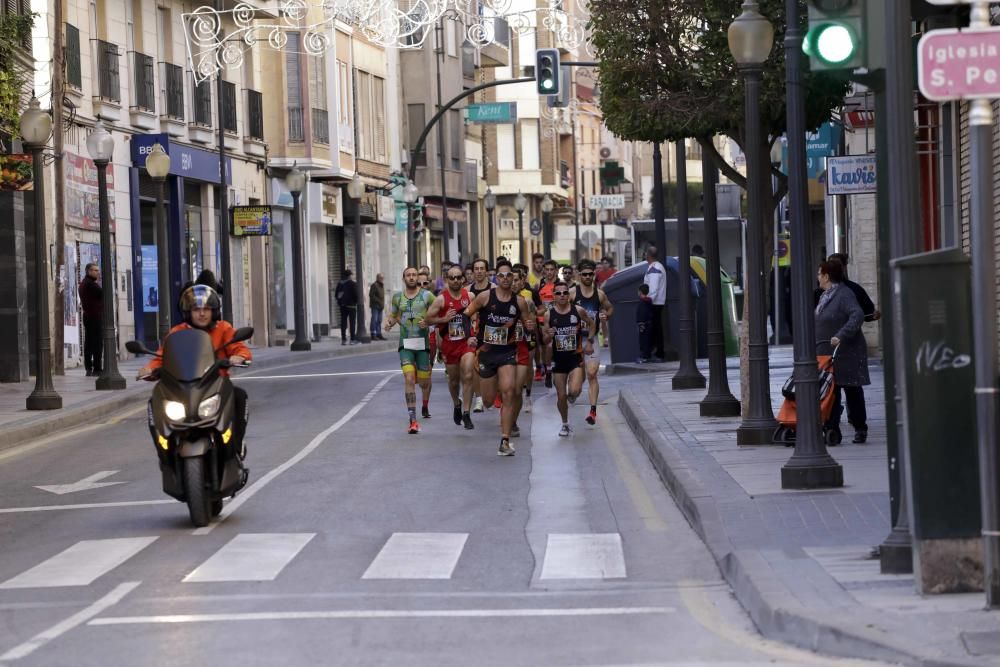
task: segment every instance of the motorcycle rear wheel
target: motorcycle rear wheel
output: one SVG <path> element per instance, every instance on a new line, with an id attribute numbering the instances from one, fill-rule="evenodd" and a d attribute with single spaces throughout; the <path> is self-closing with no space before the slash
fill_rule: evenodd
<path id="1" fill-rule="evenodd" d="M 199 456 L 183 459 L 183 466 L 184 481 L 188 508 L 191 521 L 196 527 L 204 527 L 209 523 L 211 516 L 211 502 L 207 492 L 204 465 L 205 461 L 204 457 Z"/>

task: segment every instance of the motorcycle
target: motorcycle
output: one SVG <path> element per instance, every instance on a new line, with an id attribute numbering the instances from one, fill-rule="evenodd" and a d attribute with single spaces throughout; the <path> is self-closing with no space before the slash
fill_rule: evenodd
<path id="1" fill-rule="evenodd" d="M 192 523 L 198 527 L 204 526 L 222 511 L 224 498 L 233 496 L 247 484 L 248 473 L 234 448 L 229 446 L 235 424 L 235 393 L 231 381 L 219 371 L 233 366 L 228 359 L 218 359 L 209 334 L 196 328 L 175 331 L 163 342 L 162 367 L 150 379 L 158 379 L 147 408 L 148 423 L 158 457 L 164 492 L 187 505 Z M 236 330 L 232 339 L 223 346 L 247 340 L 253 336 L 253 328 L 245 327 Z M 137 341 L 128 341 L 125 349 L 134 354 L 158 355 Z M 237 367 L 249 367 L 247 362 Z"/>

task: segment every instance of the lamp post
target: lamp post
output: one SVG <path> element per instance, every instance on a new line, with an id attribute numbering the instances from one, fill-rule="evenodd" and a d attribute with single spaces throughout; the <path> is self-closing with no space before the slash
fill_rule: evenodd
<path id="1" fill-rule="evenodd" d="M 802 32 L 800 26 L 801 11 L 797 0 L 787 0 L 785 46 L 787 131 L 788 138 L 789 210 L 792 239 L 792 322 L 797 421 L 795 451 L 781 471 L 782 488 L 827 488 L 843 486 L 843 468 L 829 455 L 820 434 L 819 387 L 816 365 L 814 302 L 815 267 L 811 261 L 812 233 L 806 180 L 805 111 L 805 95 L 802 79 Z"/>
<path id="2" fill-rule="evenodd" d="M 52 354 L 49 322 L 48 273 L 44 188 L 44 168 L 42 152 L 52 132 L 52 117 L 41 109 L 38 100 L 33 96 L 20 121 L 20 134 L 32 156 L 35 230 L 35 284 L 36 340 L 35 387 L 26 400 L 26 410 L 44 410 L 59 409 L 63 406 L 61 396 L 54 389 L 52 377 Z"/>
<path id="3" fill-rule="evenodd" d="M 679 367 L 672 379 L 672 389 L 679 390 L 704 388 L 706 383 L 696 364 L 696 346 L 694 324 L 694 306 L 691 294 L 690 235 L 688 212 L 685 144 L 682 140 L 674 143 L 677 164 L 678 245 L 678 270 L 680 287 L 679 348 L 680 362 Z"/>
<path id="4" fill-rule="evenodd" d="M 551 249 L 553 233 L 551 226 L 551 213 L 555 204 L 547 193 L 543 198 L 541 204 L 541 208 L 543 216 L 542 224 L 543 240 L 543 253 L 547 259 L 551 257 Z"/>
<path id="5" fill-rule="evenodd" d="M 365 325 L 363 259 L 363 241 L 360 210 L 361 200 L 365 192 L 365 186 L 356 172 L 347 187 L 347 193 L 354 203 L 354 235 L 356 284 L 358 292 L 358 300 L 356 318 L 356 329 L 355 338 L 363 343 L 371 343 L 371 338 Z"/>
<path id="6" fill-rule="evenodd" d="M 419 197 L 419 190 L 413 182 L 408 180 L 403 190 L 403 197 L 407 207 L 408 224 L 407 225 L 407 265 L 414 266 L 418 263 L 416 259 L 416 242 L 413 215 L 413 206 L 417 201 Z"/>
<path id="7" fill-rule="evenodd" d="M 101 374 L 96 381 L 96 390 L 118 390 L 126 388 L 126 382 L 119 372 L 117 364 L 117 352 L 115 322 L 115 279 L 112 262 L 112 254 L 106 169 L 113 156 L 114 144 L 113 136 L 107 131 L 102 122 L 98 121 L 86 142 L 88 151 L 97 168 L 99 196 L 101 263 L 103 284 L 102 307 L 103 364 Z"/>
<path id="8" fill-rule="evenodd" d="M 305 277 L 304 279 L 302 236 L 299 201 L 301 193 L 305 186 L 305 173 L 294 165 L 286 176 L 285 183 L 293 199 L 293 209 L 291 225 L 293 280 L 294 316 L 295 337 L 290 347 L 291 351 L 306 351 L 311 350 L 311 343 L 306 332 L 305 289 Z"/>
<path id="9" fill-rule="evenodd" d="M 524 211 L 527 207 L 527 201 L 523 194 L 519 190 L 514 202 L 514 206 L 518 214 L 519 255 L 519 260 L 521 264 L 526 264 L 525 242 L 523 224 L 523 215 Z"/>
<path id="10" fill-rule="evenodd" d="M 766 180 L 759 98 L 763 67 L 773 44 L 773 27 L 758 11 L 757 3 L 753 0 L 744 0 L 741 14 L 730 25 L 728 31 L 729 48 L 745 81 L 745 147 L 747 170 L 748 212 L 749 216 L 747 236 L 747 302 L 749 309 L 749 404 L 737 433 L 737 444 L 742 445 L 761 445 L 773 443 L 773 432 L 776 426 L 770 403 L 770 396 L 763 259 L 764 184 Z"/>
<path id="11" fill-rule="evenodd" d="M 497 201 L 496 196 L 489 187 L 484 198 L 484 205 L 487 212 L 488 222 L 488 242 L 489 246 L 488 255 L 490 267 L 494 267 L 495 261 L 494 212 Z"/>
<path id="12" fill-rule="evenodd" d="M 157 184 L 156 215 L 155 214 L 159 297 L 157 307 L 158 339 L 162 345 L 171 327 L 170 316 L 171 293 L 170 288 L 168 238 L 164 210 L 164 181 L 170 170 L 170 158 L 161 145 L 156 142 L 146 159 L 145 166 L 150 178 Z"/>

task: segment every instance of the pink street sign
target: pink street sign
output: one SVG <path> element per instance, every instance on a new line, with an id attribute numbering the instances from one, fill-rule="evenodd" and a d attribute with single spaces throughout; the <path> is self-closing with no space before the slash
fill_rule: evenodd
<path id="1" fill-rule="evenodd" d="M 1000 28 L 972 30 L 944 29 L 930 31 L 921 38 L 918 45 L 918 82 L 920 91 L 929 99 L 940 101 L 967 99 L 1000 99 Z"/>

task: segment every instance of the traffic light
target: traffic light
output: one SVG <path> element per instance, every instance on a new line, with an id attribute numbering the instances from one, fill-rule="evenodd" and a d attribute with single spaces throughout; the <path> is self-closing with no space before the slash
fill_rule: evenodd
<path id="1" fill-rule="evenodd" d="M 558 49 L 537 49 L 536 54 L 536 60 L 535 71 L 537 94 L 547 96 L 558 95 L 560 91 L 560 58 Z"/>
<path id="2" fill-rule="evenodd" d="M 866 55 L 867 14 L 866 9 L 867 0 L 808 0 L 808 30 L 803 42 L 803 50 L 810 58 L 811 70 L 816 71 L 841 70 L 852 70 L 868 66 Z"/>
<path id="3" fill-rule="evenodd" d="M 413 233 L 414 239 L 419 240 L 422 236 L 424 229 L 424 201 L 423 197 L 420 197 L 417 202 L 413 204 Z"/>

